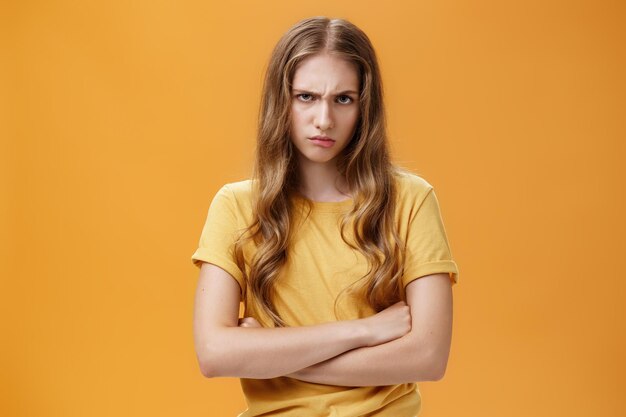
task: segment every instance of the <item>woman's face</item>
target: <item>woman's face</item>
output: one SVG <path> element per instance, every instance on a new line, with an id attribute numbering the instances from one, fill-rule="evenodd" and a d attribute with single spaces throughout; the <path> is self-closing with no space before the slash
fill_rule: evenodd
<path id="1" fill-rule="evenodd" d="M 291 139 L 298 151 L 299 157 L 315 163 L 326 163 L 335 159 L 349 143 L 355 131 L 359 117 L 359 81 L 358 74 L 353 64 L 348 61 L 329 54 L 318 54 L 309 57 L 302 61 L 296 70 L 292 84 L 291 98 L 292 102 Z M 311 138 L 319 135 L 330 137 L 329 141 L 317 141 Z"/>

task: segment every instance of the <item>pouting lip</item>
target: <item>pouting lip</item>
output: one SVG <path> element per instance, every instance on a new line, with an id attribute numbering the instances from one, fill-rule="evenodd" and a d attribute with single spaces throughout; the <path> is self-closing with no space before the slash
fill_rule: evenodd
<path id="1" fill-rule="evenodd" d="M 322 136 L 318 135 L 319 136 L 310 137 L 311 140 L 320 140 L 335 141 L 331 138 L 326 136 Z"/>

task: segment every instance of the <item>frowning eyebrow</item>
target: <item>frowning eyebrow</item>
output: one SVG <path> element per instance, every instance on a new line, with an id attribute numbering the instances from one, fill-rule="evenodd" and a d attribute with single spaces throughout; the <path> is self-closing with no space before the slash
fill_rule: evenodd
<path id="1" fill-rule="evenodd" d="M 300 89 L 293 89 L 294 92 L 310 94 L 318 95 L 319 97 L 320 93 L 306 90 Z M 347 90 L 337 93 L 337 95 L 351 94 L 358 95 L 358 92 L 357 92 L 353 90 Z"/>

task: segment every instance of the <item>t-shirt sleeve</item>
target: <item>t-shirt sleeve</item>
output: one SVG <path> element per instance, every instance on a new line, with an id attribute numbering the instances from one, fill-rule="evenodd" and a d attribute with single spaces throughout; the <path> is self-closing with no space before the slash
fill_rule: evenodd
<path id="1" fill-rule="evenodd" d="M 239 233 L 234 194 L 228 185 L 224 185 L 214 196 L 210 205 L 204 226 L 202 230 L 197 249 L 191 258 L 193 264 L 199 268 L 203 262 L 214 264 L 229 273 L 238 283 L 240 287 L 240 300 L 242 299 L 243 289 L 243 274 L 235 262 L 234 249 L 234 242 Z"/>
<path id="2" fill-rule="evenodd" d="M 457 265 L 452 256 L 440 210 L 439 203 L 432 186 L 426 193 L 425 197 L 416 203 L 416 212 L 409 221 L 406 245 L 406 251 L 403 280 L 404 288 L 409 282 L 426 275 L 449 272 L 452 285 L 458 282 L 459 271 Z"/>

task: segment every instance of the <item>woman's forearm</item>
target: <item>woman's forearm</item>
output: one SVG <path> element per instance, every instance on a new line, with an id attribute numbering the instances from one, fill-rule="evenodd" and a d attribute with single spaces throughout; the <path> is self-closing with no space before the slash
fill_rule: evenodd
<path id="1" fill-rule="evenodd" d="M 414 332 L 395 340 L 375 346 L 354 349 L 322 362 L 284 376 L 310 382 L 332 385 L 347 386 L 372 386 L 393 385 L 411 382 L 436 381 L 438 377 L 434 372 L 433 361 Z"/>
<path id="2" fill-rule="evenodd" d="M 253 327 L 249 328 L 239 327 L 217 327 L 211 330 L 211 336 L 198 356 L 203 373 L 206 377 L 231 377 L 261 379 L 272 378 L 288 374 L 336 356 L 352 349 L 367 345 L 368 332 L 358 320 L 349 320 L 309 326 L 267 328 Z"/>

